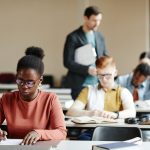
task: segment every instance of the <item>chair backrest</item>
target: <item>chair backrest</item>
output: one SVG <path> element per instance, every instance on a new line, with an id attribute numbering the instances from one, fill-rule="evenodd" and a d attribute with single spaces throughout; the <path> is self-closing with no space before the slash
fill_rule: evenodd
<path id="1" fill-rule="evenodd" d="M 5 73 L 0 73 L 0 83 L 10 84 L 11 83 L 15 83 L 16 75 L 13 73 L 11 73 L 7 72 L 9 73 L 5 72 L 7 73 L 3 72 Z"/>
<path id="2" fill-rule="evenodd" d="M 141 128 L 135 127 L 117 127 L 103 126 L 99 126 L 95 128 L 92 139 L 94 141 L 122 141 L 131 139 L 136 137 L 140 137 L 142 140 L 142 133 L 140 129 Z"/>
<path id="3" fill-rule="evenodd" d="M 49 74 L 45 74 L 44 73 L 43 78 L 42 84 L 49 84 L 51 86 L 49 87 L 54 87 L 54 76 Z"/>

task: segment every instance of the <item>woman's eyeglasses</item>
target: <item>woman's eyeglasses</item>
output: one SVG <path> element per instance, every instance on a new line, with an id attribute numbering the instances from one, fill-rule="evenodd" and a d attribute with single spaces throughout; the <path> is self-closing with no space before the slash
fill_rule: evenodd
<path id="1" fill-rule="evenodd" d="M 16 79 L 16 81 L 17 85 L 21 86 L 25 85 L 29 88 L 35 87 L 34 86 L 37 80 L 36 81 L 32 80 L 28 80 Z"/>

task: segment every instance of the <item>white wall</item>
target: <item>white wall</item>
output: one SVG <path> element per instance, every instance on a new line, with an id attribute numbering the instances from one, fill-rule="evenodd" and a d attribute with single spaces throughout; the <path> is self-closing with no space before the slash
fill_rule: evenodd
<path id="1" fill-rule="evenodd" d="M 147 50 L 148 41 L 147 27 L 149 27 L 147 19 L 147 4 L 148 0 L 0 0 L 0 53 L 1 51 L 0 60 L 0 72 L 15 72 L 18 59 L 24 55 L 25 49 L 29 46 L 38 46 L 42 47 L 45 51 L 46 55 L 44 59 L 45 67 L 45 73 L 53 74 L 58 84 L 60 80 L 61 76 L 65 74 L 67 70 L 64 68 L 62 63 L 63 61 L 62 54 L 63 56 L 63 47 L 66 35 L 70 32 L 75 29 L 82 24 L 82 16 L 84 8 L 89 5 L 96 5 L 100 7 L 104 15 L 101 26 L 100 26 L 99 30 L 103 32 L 105 36 L 107 47 L 109 50 L 111 55 L 113 55 L 117 61 L 118 67 L 120 73 L 125 73 L 131 71 L 137 63 L 139 54 L 144 50 Z"/>
<path id="2" fill-rule="evenodd" d="M 108 49 L 109 49 L 111 55 L 116 59 L 119 72 L 121 74 L 129 72 L 137 65 L 138 61 L 139 54 L 143 51 L 148 50 L 148 45 L 149 40 L 147 40 L 149 33 L 148 34 L 147 27 L 149 28 L 149 26 L 147 26 L 147 19 L 149 18 L 147 8 L 147 0 L 98 0 L 90 0 L 90 4 L 95 4 L 101 7 L 101 8 L 104 13 L 103 21 L 101 26 L 100 29 L 104 34 L 106 39 Z"/>

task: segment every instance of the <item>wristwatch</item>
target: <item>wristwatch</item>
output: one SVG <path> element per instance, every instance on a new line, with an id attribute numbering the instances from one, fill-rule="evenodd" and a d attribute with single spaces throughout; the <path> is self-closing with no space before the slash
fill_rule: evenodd
<path id="1" fill-rule="evenodd" d="M 115 119 L 118 119 L 119 117 L 119 111 L 114 112 L 118 115 L 117 116 Z"/>

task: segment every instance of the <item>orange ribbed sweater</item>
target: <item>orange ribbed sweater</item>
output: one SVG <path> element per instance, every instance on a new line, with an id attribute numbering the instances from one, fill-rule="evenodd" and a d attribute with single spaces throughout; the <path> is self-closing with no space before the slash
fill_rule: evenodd
<path id="1" fill-rule="evenodd" d="M 58 139 L 56 140 L 61 140 L 66 138 L 66 129 L 65 125 L 64 118 L 61 106 L 57 97 L 54 93 L 52 93 L 40 91 L 37 97 L 33 100 L 29 102 L 22 100 L 20 96 L 19 91 L 15 91 L 15 92 L 8 93 L 3 95 L 0 101 L 0 123 L 1 125 L 6 118 L 8 131 L 9 138 L 24 138 L 27 133 L 33 130 L 34 130 L 41 136 L 40 140 L 53 140 Z"/>

